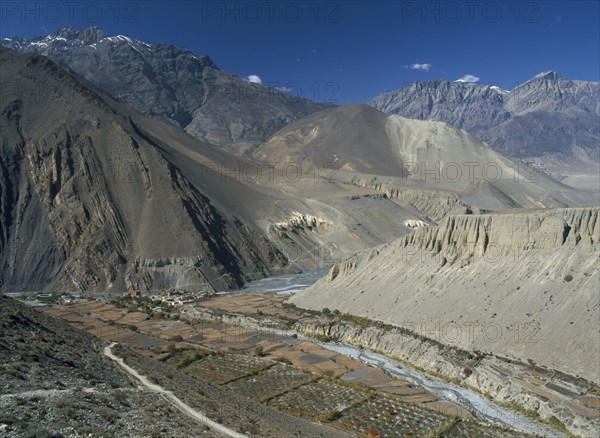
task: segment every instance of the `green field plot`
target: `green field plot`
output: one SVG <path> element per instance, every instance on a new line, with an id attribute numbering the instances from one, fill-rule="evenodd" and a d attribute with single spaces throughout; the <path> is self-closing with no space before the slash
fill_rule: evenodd
<path id="1" fill-rule="evenodd" d="M 323 419 L 329 419 L 336 413 L 348 408 L 353 404 L 368 396 L 367 392 L 328 381 L 320 380 L 300 387 L 292 391 L 286 393 L 269 401 L 269 405 L 281 410 L 289 412 L 296 415 L 300 415 L 312 417 L 323 417 Z"/>
<path id="2" fill-rule="evenodd" d="M 240 379 L 228 384 L 228 386 L 243 395 L 259 400 L 264 400 L 274 397 L 300 385 L 310 382 L 314 377 L 310 374 L 304 372 L 285 364 L 278 364 L 255 375 Z"/>
<path id="3" fill-rule="evenodd" d="M 207 356 L 194 362 L 185 368 L 186 372 L 212 381 L 219 384 L 223 384 L 239 378 L 253 374 L 258 372 L 271 364 L 271 363 L 263 359 L 256 357 L 247 355 L 227 354 L 222 355 L 217 354 Z"/>

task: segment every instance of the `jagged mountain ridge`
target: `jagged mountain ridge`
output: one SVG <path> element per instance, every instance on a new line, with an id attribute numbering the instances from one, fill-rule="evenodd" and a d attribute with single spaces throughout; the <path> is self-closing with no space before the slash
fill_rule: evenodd
<path id="1" fill-rule="evenodd" d="M 152 45 L 121 35 L 109 37 L 101 29 L 94 27 L 81 30 L 67 27 L 46 36 L 24 39 L 16 37 L 1 39 L 0 44 L 22 53 L 34 53 L 41 54 L 66 65 L 78 74 L 119 101 L 127 103 L 146 115 L 172 123 L 198 138 L 216 145 L 240 144 L 232 150 L 237 152 L 245 147 L 263 141 L 271 134 L 287 124 L 309 114 L 331 106 L 319 103 L 263 85 L 249 82 L 219 69 L 208 56 L 197 56 L 188 50 L 163 43 Z"/>
<path id="2" fill-rule="evenodd" d="M 371 100 L 369 104 L 387 113 L 425 120 L 443 121 L 472 133 L 500 151 L 525 160 L 558 176 L 583 174 L 592 175 L 597 174 L 600 161 L 598 146 L 600 139 L 600 83 L 569 80 L 552 71 L 541 73 L 510 91 L 502 90 L 498 87 L 480 84 L 442 81 L 416 82 L 401 89 L 384 93 Z"/>

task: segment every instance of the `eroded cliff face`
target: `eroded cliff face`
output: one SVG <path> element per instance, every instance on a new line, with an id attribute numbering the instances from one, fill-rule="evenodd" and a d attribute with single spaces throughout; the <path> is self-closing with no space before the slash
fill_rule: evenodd
<path id="1" fill-rule="evenodd" d="M 598 261 L 600 253 L 600 208 L 583 208 L 522 211 L 490 215 L 466 215 L 450 216 L 438 227 L 425 227 L 392 243 L 359 254 L 333 266 L 326 278 L 290 299 L 298 306 L 319 309 L 325 307 L 363 316 L 413 330 L 443 343 L 471 350 L 479 350 L 514 358 L 524 362 L 528 359 L 572 375 L 580 375 L 595 382 L 599 381 L 600 338 L 597 323 L 600 318 L 600 299 L 597 290 L 600 279 Z"/>
<path id="2" fill-rule="evenodd" d="M 465 213 L 472 212 L 473 208 L 461 200 L 459 195 L 455 193 L 404 187 L 399 184 L 381 181 L 376 177 L 367 178 L 357 176 L 352 178 L 351 183 L 360 187 L 365 187 L 373 189 L 383 193 L 389 198 L 402 203 L 406 203 L 433 220 L 438 221 L 442 219 L 447 215 L 451 213 Z"/>

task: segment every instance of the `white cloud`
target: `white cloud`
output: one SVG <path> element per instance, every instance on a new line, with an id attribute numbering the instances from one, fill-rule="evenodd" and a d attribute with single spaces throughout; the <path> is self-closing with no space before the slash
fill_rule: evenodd
<path id="1" fill-rule="evenodd" d="M 456 82 L 460 82 L 475 83 L 479 82 L 480 78 L 476 76 L 469 74 L 467 74 L 463 76 L 455 81 Z"/>
<path id="2" fill-rule="evenodd" d="M 253 83 L 262 84 L 262 80 L 259 76 L 255 75 L 249 75 L 247 79 L 249 82 Z"/>
<path id="3" fill-rule="evenodd" d="M 429 69 L 433 66 L 430 64 L 426 63 L 422 64 L 416 63 L 410 66 L 411 69 L 416 70 L 420 70 L 429 71 Z"/>

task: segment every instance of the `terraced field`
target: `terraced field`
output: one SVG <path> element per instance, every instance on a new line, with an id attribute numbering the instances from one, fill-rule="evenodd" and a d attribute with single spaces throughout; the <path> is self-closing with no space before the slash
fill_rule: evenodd
<path id="1" fill-rule="evenodd" d="M 258 373 L 259 371 L 272 365 L 272 362 L 268 362 L 260 358 L 247 355 L 230 354 L 224 355 L 209 355 L 199 360 L 194 362 L 186 368 L 186 371 L 191 374 L 214 382 L 220 384 L 224 384 L 242 377 Z"/>
<path id="2" fill-rule="evenodd" d="M 383 437 L 394 437 L 425 436 L 429 433 L 438 430 L 447 425 L 451 425 L 456 419 L 440 414 L 406 403 L 401 402 L 397 397 L 380 395 L 370 399 L 345 411 L 338 422 L 344 429 L 361 433 Z"/>
<path id="3" fill-rule="evenodd" d="M 527 438 L 531 436 L 514 431 L 489 427 L 485 427 L 479 424 L 467 422 L 459 422 L 450 429 L 442 434 L 442 437 L 447 438 Z"/>
<path id="4" fill-rule="evenodd" d="M 272 398 L 289 391 L 299 386 L 307 383 L 315 379 L 315 376 L 301 371 L 295 368 L 285 364 L 277 364 L 255 375 L 237 380 L 227 385 L 242 395 L 261 401 L 265 401 Z"/>
<path id="5" fill-rule="evenodd" d="M 297 415 L 307 416 L 315 418 L 323 418 L 336 412 L 341 412 L 356 403 L 367 398 L 369 394 L 354 388 L 334 383 L 329 381 L 320 380 L 299 387 L 296 389 L 274 398 L 268 402 L 269 405 L 278 409 Z"/>

